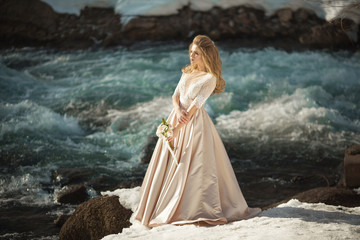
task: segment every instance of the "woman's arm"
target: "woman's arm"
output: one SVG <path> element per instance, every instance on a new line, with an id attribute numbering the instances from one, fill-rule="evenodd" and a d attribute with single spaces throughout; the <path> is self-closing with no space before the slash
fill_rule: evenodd
<path id="1" fill-rule="evenodd" d="M 198 109 L 195 105 L 193 106 L 192 106 L 188 112 L 184 111 L 187 113 L 186 115 L 188 119 L 189 120 L 185 123 L 182 123 L 178 122 L 178 124 L 174 127 L 173 132 L 173 136 L 168 138 L 167 137 L 167 141 L 171 142 L 173 139 L 177 137 L 179 133 L 181 128 L 187 124 L 187 123 L 192 117 L 197 110 Z"/>
<path id="2" fill-rule="evenodd" d="M 174 94 L 172 97 L 172 102 L 174 109 L 175 110 L 178 122 L 179 123 L 187 124 L 188 120 L 189 122 L 189 117 L 187 116 L 188 112 L 181 108 L 179 102 L 179 95 Z"/>

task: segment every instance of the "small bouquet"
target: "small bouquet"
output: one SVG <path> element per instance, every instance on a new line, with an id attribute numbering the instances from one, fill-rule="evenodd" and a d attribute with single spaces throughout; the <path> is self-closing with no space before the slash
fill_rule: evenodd
<path id="1" fill-rule="evenodd" d="M 156 132 L 156 135 L 160 138 L 164 139 L 166 141 L 168 137 L 174 136 L 173 135 L 173 128 L 171 124 L 167 123 L 165 119 L 163 118 L 162 117 L 162 122 L 159 126 Z M 170 143 L 171 142 L 168 142 L 167 147 L 168 148 L 170 152 L 173 157 L 174 162 L 178 165 L 174 152 Z"/>

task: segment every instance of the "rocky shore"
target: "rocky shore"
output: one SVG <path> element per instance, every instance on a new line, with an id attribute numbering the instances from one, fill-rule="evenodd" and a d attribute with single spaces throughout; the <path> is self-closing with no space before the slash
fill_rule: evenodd
<path id="1" fill-rule="evenodd" d="M 108 47 L 120 45 L 127 45 L 143 41 L 188 41 L 198 34 L 206 34 L 217 41 L 229 41 L 240 46 L 273 46 L 281 48 L 286 48 L 290 47 L 310 49 L 357 49 L 359 45 L 359 25 L 349 19 L 341 18 L 328 22 L 320 18 L 313 12 L 307 9 L 299 9 L 294 11 L 289 8 L 278 9 L 274 14 L 267 16 L 263 10 L 241 6 L 224 9 L 217 7 L 205 12 L 192 10 L 189 6 L 182 7 L 177 14 L 165 16 L 136 16 L 123 26 L 121 22 L 121 15 L 115 13 L 113 8 L 87 8 L 82 9 L 79 16 L 72 14 L 57 13 L 47 4 L 38 0 L 16 0 L 12 1 L 0 0 L 1 7 L 0 12 L 0 34 L 1 48 L 29 46 L 38 46 L 53 47 L 61 49 L 85 49 L 93 47 Z"/>
<path id="2" fill-rule="evenodd" d="M 65 187 L 61 194 L 57 195 L 59 203 L 73 203 L 86 202 L 80 204 L 72 215 L 63 215 L 56 219 L 55 224 L 61 228 L 60 235 L 60 240 L 75 239 L 99 239 L 107 235 L 119 233 L 122 229 L 130 226 L 130 218 L 132 211 L 123 207 L 120 203 L 118 197 L 114 196 L 107 196 L 95 197 L 85 202 L 87 196 L 80 197 L 83 186 L 71 184 L 72 187 Z M 354 187 L 359 187 L 360 184 L 354 186 L 355 182 L 349 182 L 349 179 L 357 178 L 356 172 L 352 173 L 347 173 L 348 168 L 344 170 L 345 174 L 341 180 L 336 186 L 320 187 L 315 188 L 296 194 L 281 201 L 266 206 L 262 206 L 262 210 L 273 208 L 292 199 L 296 199 L 301 202 L 314 203 L 323 203 L 330 205 L 348 207 L 360 207 L 360 195 L 353 190 Z M 354 159 L 351 161 L 357 168 L 360 164 L 360 145 L 349 147 L 345 152 L 345 165 L 348 158 Z M 67 173 L 67 179 L 80 177 L 80 172 L 75 173 L 68 170 L 60 170 L 57 174 L 63 172 L 64 177 Z M 126 188 L 138 186 L 142 183 L 134 183 L 126 186 L 119 185 L 118 188 Z M 65 195 L 65 199 L 71 199 L 71 201 L 63 201 Z M 349 169 L 352 170 L 354 166 Z"/>
<path id="3" fill-rule="evenodd" d="M 103 196 L 94 198 L 78 206 L 76 210 L 67 220 L 62 227 L 59 235 L 61 240 L 80 239 L 78 240 L 85 239 L 96 240 L 108 235 L 122 232 L 122 229 L 130 226 L 130 218 L 132 211 L 123 207 L 119 202 L 118 196 Z M 348 207 L 360 207 L 360 196 L 350 189 L 343 187 L 323 187 L 313 189 L 300 193 L 285 200 L 262 208 L 264 210 L 270 209 L 288 201 L 291 199 L 297 199 L 302 202 L 313 203 L 323 203 L 330 205 Z"/>

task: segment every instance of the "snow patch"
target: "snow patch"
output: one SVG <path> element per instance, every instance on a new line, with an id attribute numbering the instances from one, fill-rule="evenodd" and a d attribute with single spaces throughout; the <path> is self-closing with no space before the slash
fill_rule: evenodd
<path id="1" fill-rule="evenodd" d="M 330 20 L 338 16 L 350 18 L 359 24 L 360 20 L 359 11 L 351 6 L 357 2 L 356 0 L 334 1 L 319 1 L 281 0 L 274 1 L 262 0 L 179 0 L 156 0 L 152 1 L 144 0 L 79 0 L 75 1 L 71 0 L 64 0 L 60 1 L 56 0 L 41 0 L 47 3 L 57 12 L 62 13 L 67 13 L 79 15 L 81 10 L 86 7 L 110 7 L 115 9 L 115 12 L 121 14 L 123 23 L 125 23 L 130 20 L 132 16 L 143 15 L 164 16 L 166 15 L 177 14 L 179 10 L 185 6 L 190 6 L 191 10 L 202 11 L 207 11 L 214 7 L 219 7 L 224 9 L 236 6 L 244 6 L 256 8 L 264 10 L 267 15 L 271 15 L 277 10 L 283 8 L 289 8 L 293 10 L 304 8 L 315 12 L 318 17 Z"/>
<path id="2" fill-rule="evenodd" d="M 134 188 L 128 189 L 126 188 L 122 189 L 118 189 L 112 192 L 110 191 L 101 192 L 101 195 L 116 196 L 120 197 L 119 198 L 119 201 L 122 206 L 128 209 L 131 209 L 134 213 L 136 209 L 140 200 L 140 188 L 139 186 Z"/>
<path id="3" fill-rule="evenodd" d="M 274 239 L 278 240 L 299 239 L 307 239 L 311 240 L 316 239 L 360 239 L 360 207 L 351 208 L 326 205 L 322 203 L 313 204 L 307 203 L 303 203 L 293 198 L 289 202 L 282 204 L 275 208 L 264 211 L 257 217 L 251 219 L 233 222 L 223 225 L 208 227 L 191 225 L 177 226 L 169 224 L 157 227 L 151 229 L 141 225 L 139 221 L 135 220 L 133 215 L 131 219 L 132 225 L 128 228 L 123 229 L 122 233 L 105 236 L 102 240 L 145 239 L 204 239 L 210 240 L 215 239 Z M 130 189 L 120 189 L 113 192 L 105 192 L 101 194 L 115 195 L 119 196 L 120 202 L 122 202 L 134 211 L 137 205 L 140 187 Z"/>

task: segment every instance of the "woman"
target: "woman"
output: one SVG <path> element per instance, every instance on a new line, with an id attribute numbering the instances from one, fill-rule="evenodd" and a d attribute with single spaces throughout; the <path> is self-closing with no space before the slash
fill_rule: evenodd
<path id="1" fill-rule="evenodd" d="M 160 138 L 155 148 L 140 190 L 140 200 L 138 208 L 135 213 L 135 218 L 145 225 L 151 227 L 167 224 L 187 224 L 192 223 L 210 225 L 224 224 L 228 222 L 247 218 L 258 215 L 262 210 L 248 208 L 239 186 L 226 151 L 211 119 L 204 109 L 203 105 L 208 97 L 215 93 L 219 93 L 224 90 L 225 82 L 222 77 L 222 65 L 217 48 L 208 36 L 200 35 L 195 37 L 189 48 L 190 65 L 185 66 L 182 70 L 183 74 L 172 97 L 174 110 L 170 113 L 167 122 L 174 126 L 173 136 L 167 139 L 174 147 L 176 163 L 166 146 L 167 142 Z"/>

